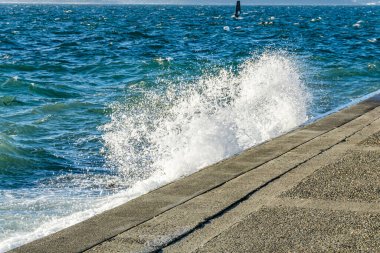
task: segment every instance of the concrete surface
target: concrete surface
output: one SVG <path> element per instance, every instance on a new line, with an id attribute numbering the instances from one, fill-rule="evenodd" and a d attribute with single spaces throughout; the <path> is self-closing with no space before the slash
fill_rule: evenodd
<path id="1" fill-rule="evenodd" d="M 355 212 L 335 211 L 306 208 L 282 207 L 275 207 L 269 208 L 265 207 L 251 214 L 227 232 L 221 234 L 201 247 L 195 252 L 310 252 L 375 252 L 380 249 L 380 214 L 372 213 L 363 215 Z"/>
<path id="2" fill-rule="evenodd" d="M 290 191 L 285 196 L 301 198 L 314 198 L 332 200 L 343 200 L 361 202 L 380 202 L 380 149 L 376 151 L 350 151 L 335 162 L 315 172 L 312 177 L 308 178 Z"/>
<path id="3" fill-rule="evenodd" d="M 380 94 L 360 103 L 326 117 L 314 123 L 247 150 L 238 155 L 208 167 L 194 174 L 167 185 L 81 223 L 25 245 L 11 252 L 147 252 L 154 251 L 177 252 L 307 252 L 335 251 L 350 252 L 354 251 L 375 252 L 380 246 L 380 173 L 379 162 L 380 146 L 379 142 L 380 130 Z"/>

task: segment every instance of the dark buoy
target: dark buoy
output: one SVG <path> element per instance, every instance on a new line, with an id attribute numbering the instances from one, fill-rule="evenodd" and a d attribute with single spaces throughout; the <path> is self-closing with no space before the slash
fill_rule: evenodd
<path id="1" fill-rule="evenodd" d="M 241 8 L 240 1 L 237 1 L 236 5 L 235 14 L 235 18 L 238 18 L 240 16 L 241 12 Z"/>

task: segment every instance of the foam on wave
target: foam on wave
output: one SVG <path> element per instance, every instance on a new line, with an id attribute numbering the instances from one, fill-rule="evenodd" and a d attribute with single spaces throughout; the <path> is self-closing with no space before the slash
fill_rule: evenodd
<path id="1" fill-rule="evenodd" d="M 102 127 L 105 147 L 104 152 L 110 166 L 116 168 L 116 172 L 107 176 L 75 175 L 55 178 L 50 182 L 41 182 L 42 195 L 31 196 L 27 203 L 17 195 L 25 196 L 23 192 L 11 191 L 3 191 L 3 199 L 14 205 L 19 205 L 18 209 L 32 210 L 36 208 L 45 210 L 44 206 L 51 206 L 37 220 L 26 217 L 20 221 L 25 228 L 22 232 L 4 228 L 4 234 L 0 242 L 0 252 L 5 251 L 73 225 L 90 217 L 121 204 L 182 176 L 190 174 L 205 166 L 230 156 L 252 146 L 281 134 L 303 123 L 308 119 L 307 110 L 309 96 L 296 63 L 291 57 L 283 53 L 265 53 L 258 57 L 253 57 L 242 64 L 236 72 L 226 69 L 220 70 L 218 74 L 206 74 L 195 82 L 169 85 L 167 89 L 139 88 L 140 97 L 129 98 L 124 102 L 114 104 L 110 122 Z M 78 198 L 75 191 L 70 190 L 73 185 L 78 185 L 83 191 L 110 192 L 102 195 L 90 194 L 85 198 Z M 54 191 L 57 185 L 61 185 L 62 195 Z M 49 211 L 53 204 L 57 207 L 53 215 Z M 55 185 L 53 189 L 49 189 L 51 184 Z"/>
<path id="2" fill-rule="evenodd" d="M 265 53 L 258 58 L 254 57 L 248 60 L 241 65 L 237 74 L 230 70 L 223 69 L 216 75 L 205 74 L 202 78 L 191 84 L 171 85 L 164 91 L 145 90 L 141 91 L 143 99 L 136 103 L 118 103 L 113 106 L 114 111 L 110 123 L 104 126 L 104 139 L 106 150 L 106 155 L 110 164 L 118 169 L 118 172 L 132 183 L 151 178 L 155 180 L 160 177 L 163 184 L 185 175 L 189 174 L 205 166 L 237 153 L 247 148 L 279 135 L 303 123 L 308 119 L 307 108 L 309 97 L 297 65 L 292 58 L 284 53 L 276 53 Z"/>

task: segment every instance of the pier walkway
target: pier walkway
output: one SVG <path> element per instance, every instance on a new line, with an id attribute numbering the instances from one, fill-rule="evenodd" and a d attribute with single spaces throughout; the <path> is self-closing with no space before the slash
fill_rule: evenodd
<path id="1" fill-rule="evenodd" d="M 380 248 L 380 94 L 369 99 L 330 115 L 320 120 L 245 151 L 238 155 L 203 169 L 198 172 L 169 184 L 118 207 L 71 227 L 13 250 L 15 252 L 146 252 L 154 251 L 173 252 L 340 252 L 377 252 Z"/>

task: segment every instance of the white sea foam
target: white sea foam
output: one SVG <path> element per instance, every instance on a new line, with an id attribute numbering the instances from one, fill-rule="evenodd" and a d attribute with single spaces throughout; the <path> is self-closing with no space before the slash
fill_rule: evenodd
<path id="1" fill-rule="evenodd" d="M 379 40 L 375 38 L 371 39 L 366 40 L 371 43 L 375 43 Z"/>
<path id="2" fill-rule="evenodd" d="M 356 28 L 360 28 L 362 23 L 363 23 L 363 20 L 361 20 L 357 21 L 355 24 L 351 25 Z"/>
<path id="3" fill-rule="evenodd" d="M 218 74 L 206 74 L 194 83 L 173 84 L 163 91 L 135 87 L 142 95 L 142 100 L 113 104 L 114 110 L 110 122 L 103 127 L 105 148 L 104 152 L 110 165 L 116 168 L 118 173 L 110 178 L 78 179 L 81 175 L 76 175 L 71 178 L 56 178 L 60 181 L 70 180 L 69 184 L 62 182 L 62 194 L 57 196 L 50 192 L 47 186 L 41 188 L 47 191 L 43 198 L 37 196 L 28 203 L 22 202 L 12 195 L 4 196 L 11 202 L 26 208 L 44 208 L 44 205 L 59 207 L 66 214 L 44 217 L 34 219 L 24 232 L 12 232 L 0 241 L 0 252 L 5 251 L 60 230 L 127 201 L 185 175 L 191 174 L 199 169 L 287 131 L 307 121 L 307 106 L 309 97 L 296 63 L 284 53 L 266 53 L 259 57 L 254 57 L 241 65 L 237 74 L 230 70 L 220 70 Z M 89 185 L 79 187 L 90 190 L 96 185 L 98 190 L 103 187 L 121 187 L 116 193 L 99 197 L 94 194 L 85 199 L 79 198 L 74 193 L 69 197 L 70 189 L 65 189 L 65 185 L 71 185 L 76 182 Z"/>
<path id="4" fill-rule="evenodd" d="M 144 180 L 150 180 L 158 185 L 171 181 L 177 178 L 194 172 L 200 168 L 213 163 L 280 134 L 299 125 L 307 120 L 307 111 L 308 95 L 296 64 L 290 57 L 280 53 L 266 53 L 257 59 L 248 60 L 240 68 L 239 73 L 235 74 L 229 70 L 222 70 L 216 75 L 205 75 L 193 84 L 173 85 L 164 92 L 148 90 L 143 92 L 144 99 L 137 103 L 122 103 L 114 105 L 114 111 L 111 122 L 104 127 L 105 132 L 104 137 L 108 161 L 124 176 L 133 182 Z"/>
<path id="5" fill-rule="evenodd" d="M 311 22 L 317 22 L 322 20 L 322 18 L 320 17 L 315 18 L 311 19 Z"/>
<path id="6" fill-rule="evenodd" d="M 242 20 L 245 19 L 241 16 L 236 17 L 234 13 L 232 16 L 231 14 L 231 18 L 233 18 L 238 20 Z M 245 13 L 240 13 L 243 14 L 247 14 Z"/>
<path id="7" fill-rule="evenodd" d="M 5 252 L 16 247 L 37 239 L 48 235 L 80 222 L 102 212 L 117 206 L 127 201 L 144 193 L 139 191 L 139 188 L 135 188 L 112 195 L 99 198 L 94 197 L 92 198 L 81 199 L 73 197 L 69 197 L 53 195 L 46 190 L 46 196 L 38 196 L 29 200 L 21 199 L 17 200 L 14 195 L 16 195 L 14 191 L 6 197 L 12 200 L 13 207 L 18 206 L 19 210 L 23 210 L 22 214 L 15 214 L 20 217 L 13 225 L 24 227 L 24 231 L 9 231 L 0 237 L 0 252 Z M 56 215 L 52 216 L 48 212 L 44 212 L 44 209 L 65 209 L 66 213 L 72 212 L 72 214 L 67 214 L 63 216 Z M 30 216 L 33 212 L 39 212 L 31 218 Z M 41 216 L 41 212 L 46 214 Z"/>

